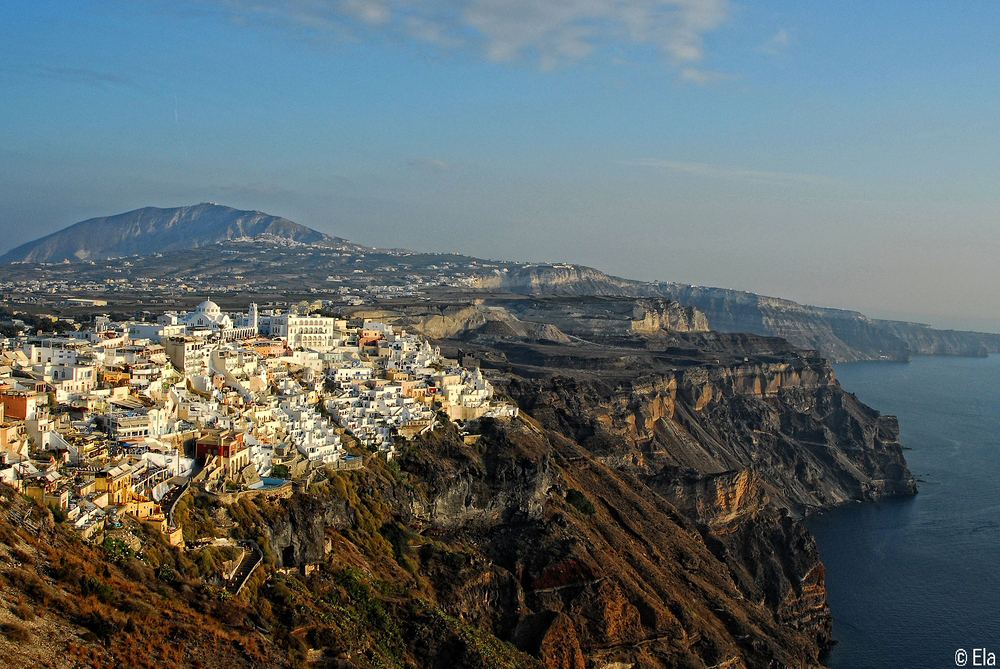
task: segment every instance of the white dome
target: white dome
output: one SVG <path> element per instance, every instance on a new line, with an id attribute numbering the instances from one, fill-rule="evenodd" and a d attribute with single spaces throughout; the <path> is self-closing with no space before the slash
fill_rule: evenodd
<path id="1" fill-rule="evenodd" d="M 197 311 L 206 313 L 211 314 L 217 314 L 221 312 L 220 308 L 217 304 L 210 300 L 207 300 L 198 305 L 196 309 Z"/>
<path id="2" fill-rule="evenodd" d="M 232 327 L 232 322 L 229 316 L 223 313 L 218 305 L 210 300 L 206 300 L 198 305 L 195 311 L 188 313 L 184 319 L 185 325 L 192 328 L 201 329 L 207 327 L 213 329 L 227 329 Z"/>

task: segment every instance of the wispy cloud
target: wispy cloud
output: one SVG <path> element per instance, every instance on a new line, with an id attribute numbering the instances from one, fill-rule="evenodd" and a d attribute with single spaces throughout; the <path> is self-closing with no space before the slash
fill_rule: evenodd
<path id="1" fill-rule="evenodd" d="M 790 36 L 788 30 L 783 27 L 772 37 L 758 47 L 758 51 L 771 55 L 781 55 L 789 44 Z"/>
<path id="2" fill-rule="evenodd" d="M 70 83 L 80 83 L 90 85 L 112 85 L 132 88 L 137 85 L 135 81 L 128 77 L 85 68 L 71 68 L 31 65 L 19 70 L 20 72 L 35 76 L 56 79 Z M 6 69 L 11 72 L 17 72 L 17 69 Z"/>
<path id="3" fill-rule="evenodd" d="M 729 80 L 735 78 L 733 75 L 719 72 L 705 70 L 689 67 L 681 68 L 680 77 L 682 80 L 704 86 L 719 81 Z"/>
<path id="4" fill-rule="evenodd" d="M 709 178 L 749 182 L 770 185 L 783 185 L 806 184 L 819 185 L 837 183 L 835 179 L 818 175 L 801 173 L 753 170 L 737 167 L 678 161 L 649 159 L 636 161 L 625 161 L 623 165 L 653 168 Z"/>
<path id="5" fill-rule="evenodd" d="M 446 49 L 472 49 L 494 62 L 532 62 L 542 70 L 581 61 L 602 47 L 622 44 L 648 47 L 659 52 L 671 66 L 695 72 L 694 65 L 705 57 L 704 36 L 720 26 L 729 15 L 729 0 L 270 0 L 206 0 L 224 6 L 238 21 L 258 20 L 273 24 L 277 21 L 300 31 L 339 38 L 349 34 L 356 37 L 382 33 L 395 37 L 405 37 Z"/>
<path id="6" fill-rule="evenodd" d="M 419 157 L 407 159 L 407 166 L 419 170 L 432 173 L 439 173 L 451 171 L 451 165 L 443 160 Z"/>

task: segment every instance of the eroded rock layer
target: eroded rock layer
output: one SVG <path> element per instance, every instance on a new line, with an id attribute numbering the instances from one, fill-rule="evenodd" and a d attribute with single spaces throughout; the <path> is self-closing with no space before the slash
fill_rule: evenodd
<path id="1" fill-rule="evenodd" d="M 814 667 L 830 642 L 832 625 L 826 601 L 824 570 L 814 539 L 796 519 L 807 510 L 915 491 L 898 442 L 895 419 L 879 415 L 840 388 L 828 363 L 815 353 L 799 351 L 776 339 L 711 333 L 670 333 L 672 347 L 639 349 L 498 339 L 478 353 L 507 373 L 506 392 L 522 406 L 522 417 L 509 423 L 486 419 L 466 425 L 479 439 L 468 444 L 452 425 L 440 428 L 404 448 L 397 462 L 402 478 L 398 481 L 357 474 L 357 485 L 379 501 L 380 523 L 400 523 L 420 542 L 434 541 L 450 548 L 422 549 L 418 575 L 444 613 L 491 634 L 552 669 L 594 667 Z M 331 531 L 349 534 L 364 521 L 335 498 L 329 510 L 302 507 L 293 497 L 287 518 L 276 521 L 268 532 L 272 550 L 292 566 L 321 550 Z M 295 520 L 303 514 L 322 523 Z"/>

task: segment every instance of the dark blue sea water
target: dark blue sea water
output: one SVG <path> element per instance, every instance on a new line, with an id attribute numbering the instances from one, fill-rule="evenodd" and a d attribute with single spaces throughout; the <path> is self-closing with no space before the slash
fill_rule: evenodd
<path id="1" fill-rule="evenodd" d="M 973 666 L 973 648 L 984 648 L 1000 657 L 1000 355 L 988 358 L 920 357 L 907 364 L 861 363 L 834 366 L 840 385 L 883 413 L 898 415 L 906 459 L 918 480 L 919 494 L 913 498 L 870 504 L 857 504 L 813 517 L 806 523 L 816 537 L 827 572 L 829 600 L 834 618 L 834 636 L 839 642 L 825 662 L 833 669 L 935 668 L 956 667 L 956 649 L 963 648 L 969 653 L 968 666 Z"/>

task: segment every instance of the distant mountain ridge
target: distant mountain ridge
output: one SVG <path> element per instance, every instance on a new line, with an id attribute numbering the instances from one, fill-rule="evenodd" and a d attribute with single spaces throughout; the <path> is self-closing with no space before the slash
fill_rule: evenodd
<path id="1" fill-rule="evenodd" d="M 736 290 L 663 282 L 643 282 L 609 275 L 593 268 L 565 263 L 549 264 L 505 263 L 505 270 L 479 274 L 473 288 L 481 292 L 545 296 L 643 298 L 667 298 L 704 314 L 712 331 L 739 332 L 781 337 L 799 348 L 817 350 L 836 363 L 863 360 L 908 360 L 912 355 L 927 354 L 979 356 L 1000 352 L 1000 334 L 939 330 L 924 324 L 872 319 L 856 311 L 804 305 L 787 300 Z M 193 206 L 170 208 L 148 207 L 112 216 L 89 219 L 0 255 L 0 263 L 76 262 L 134 255 L 143 256 L 203 247 L 233 240 L 252 238 L 264 243 L 299 244 L 367 254 L 376 250 L 328 235 L 283 218 L 256 211 L 245 211 L 209 202 Z"/>
<path id="2" fill-rule="evenodd" d="M 981 357 L 1000 351 L 1000 334 L 935 329 L 925 324 L 873 319 L 855 311 L 798 304 L 790 300 L 730 289 L 698 286 L 668 282 L 645 282 L 615 277 L 589 267 L 565 264 L 526 265 L 516 271 L 483 275 L 478 283 L 478 288 L 489 291 L 531 295 L 665 297 L 703 312 L 712 330 L 722 332 L 746 332 L 759 335 L 780 337 L 800 348 L 818 350 L 834 362 L 850 362 L 862 360 L 907 360 L 913 355 L 956 355 Z"/>
<path id="3" fill-rule="evenodd" d="M 212 203 L 203 203 L 198 205 L 172 208 L 148 207 L 116 215 L 85 220 L 44 237 L 21 245 L 0 256 L 0 263 L 25 262 L 75 262 L 133 255 L 142 255 L 196 248 L 238 238 L 266 236 L 279 240 L 330 247 L 342 247 L 360 250 L 364 248 L 339 238 L 324 234 L 286 219 L 257 211 L 245 211 Z"/>

